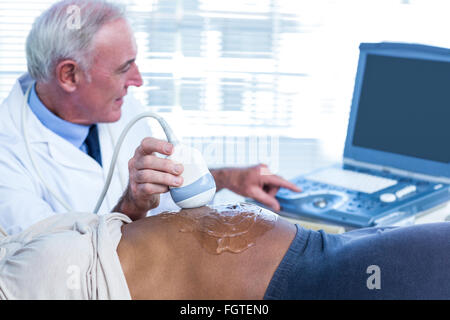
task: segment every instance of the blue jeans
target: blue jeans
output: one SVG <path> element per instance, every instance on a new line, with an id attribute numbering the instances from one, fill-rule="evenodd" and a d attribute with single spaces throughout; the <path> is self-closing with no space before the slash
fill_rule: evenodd
<path id="1" fill-rule="evenodd" d="M 297 233 L 282 261 L 273 276 L 265 293 L 264 299 L 450 299 L 450 222 L 444 222 L 403 227 L 379 228 L 368 228 L 356 230 L 341 234 L 328 234 L 322 231 L 307 230 L 297 225 Z"/>

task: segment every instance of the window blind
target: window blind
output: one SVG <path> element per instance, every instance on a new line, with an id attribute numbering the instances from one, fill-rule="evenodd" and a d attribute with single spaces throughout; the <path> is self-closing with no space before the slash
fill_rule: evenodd
<path id="1" fill-rule="evenodd" d="M 138 44 L 138 57 L 137 62 L 145 82 L 144 86 L 130 91 L 145 105 L 167 118 L 179 132 L 193 136 L 222 136 L 275 135 L 299 138 L 321 138 L 336 141 L 339 148 L 345 137 L 348 113 L 350 106 L 360 42 L 393 41 L 415 42 L 450 47 L 448 32 L 450 23 L 446 16 L 449 6 L 445 0 L 349 0 L 345 1 L 325 0 L 303 1 L 277 0 L 130 0 L 121 2 L 126 4 Z M 1 0 L 0 5 L 0 100 L 6 97 L 16 78 L 26 71 L 24 43 L 34 18 L 55 1 L 38 0 L 32 1 L 11 1 Z"/>

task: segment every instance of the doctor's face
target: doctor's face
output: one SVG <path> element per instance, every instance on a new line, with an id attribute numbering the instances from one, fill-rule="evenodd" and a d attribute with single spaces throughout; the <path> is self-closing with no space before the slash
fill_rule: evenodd
<path id="1" fill-rule="evenodd" d="M 107 122 L 114 122 L 120 119 L 123 100 L 130 86 L 141 86 L 143 81 L 135 61 L 137 53 L 137 48 L 135 40 L 131 30 L 127 22 L 120 19 L 106 25 L 101 28 L 95 36 L 93 40 L 93 63 L 89 73 L 90 79 L 84 77 L 78 88 L 77 103 L 79 110 L 84 113 L 84 118 L 89 120 L 92 123 Z"/>

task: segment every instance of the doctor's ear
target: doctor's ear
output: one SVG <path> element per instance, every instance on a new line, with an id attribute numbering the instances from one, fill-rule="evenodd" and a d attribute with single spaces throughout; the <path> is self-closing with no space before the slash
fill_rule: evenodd
<path id="1" fill-rule="evenodd" d="M 71 60 L 64 60 L 60 61 L 56 67 L 56 79 L 60 87 L 66 92 L 70 93 L 75 91 L 79 83 L 81 70 L 79 66 L 75 61 Z"/>

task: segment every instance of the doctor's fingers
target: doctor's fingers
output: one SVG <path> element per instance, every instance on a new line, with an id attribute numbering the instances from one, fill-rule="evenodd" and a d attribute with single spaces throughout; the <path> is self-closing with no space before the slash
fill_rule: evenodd
<path id="1" fill-rule="evenodd" d="M 252 198 L 269 207 L 274 211 L 277 212 L 281 211 L 280 210 L 280 205 L 276 199 L 273 194 L 268 194 L 265 190 L 257 188 L 253 190 L 252 194 Z"/>
<path id="2" fill-rule="evenodd" d="M 133 158 L 129 161 L 129 167 L 130 171 L 134 169 L 139 170 L 145 170 L 150 169 L 170 173 L 176 175 L 180 175 L 184 169 L 182 164 L 176 163 L 170 159 L 166 159 L 160 158 L 154 155 L 149 155 Z"/>
<path id="3" fill-rule="evenodd" d="M 173 150 L 173 145 L 170 143 L 166 141 L 150 137 L 147 137 L 142 140 L 140 145 L 139 146 L 136 150 L 136 154 L 135 155 L 139 154 L 142 155 L 150 155 L 154 153 L 155 152 L 159 152 L 157 153 L 168 155 L 172 154 Z"/>
<path id="4" fill-rule="evenodd" d="M 131 177 L 132 181 L 137 184 L 154 184 L 166 186 L 171 186 L 176 187 L 181 186 L 183 182 L 183 178 L 181 176 L 177 176 L 159 171 L 146 169 L 144 170 L 138 170 L 133 173 Z"/>
<path id="5" fill-rule="evenodd" d="M 263 183 L 269 185 L 274 186 L 279 188 L 280 187 L 286 188 L 296 192 L 301 192 L 302 190 L 297 186 L 291 182 L 288 181 L 279 176 L 275 175 L 264 175 L 263 178 Z"/>
<path id="6" fill-rule="evenodd" d="M 139 183 L 141 184 L 136 184 L 134 192 L 138 194 L 138 197 L 144 197 L 144 198 L 149 195 L 160 194 L 165 193 L 169 191 L 169 189 L 167 186 L 150 183 Z"/>

